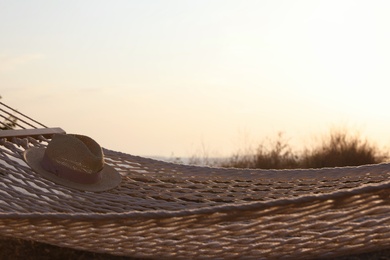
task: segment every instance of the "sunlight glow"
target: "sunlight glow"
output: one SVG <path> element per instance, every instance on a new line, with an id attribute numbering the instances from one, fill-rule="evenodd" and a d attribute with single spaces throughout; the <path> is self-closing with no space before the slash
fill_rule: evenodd
<path id="1" fill-rule="evenodd" d="M 116 1 L 86 1 L 50 2 L 42 1 L 33 4 L 26 1 L 0 3 L 0 78 L 3 101 L 51 126 L 59 126 L 68 131 L 90 135 L 109 148 L 141 155 L 190 156 L 203 145 L 221 155 L 228 155 L 236 150 L 240 131 L 245 128 L 256 142 L 284 131 L 298 146 L 314 135 L 324 133 L 333 125 L 346 123 L 360 129 L 383 146 L 390 145 L 388 108 L 390 56 L 390 34 L 388 30 L 390 5 L 387 1 L 303 1 L 221 1 Z"/>

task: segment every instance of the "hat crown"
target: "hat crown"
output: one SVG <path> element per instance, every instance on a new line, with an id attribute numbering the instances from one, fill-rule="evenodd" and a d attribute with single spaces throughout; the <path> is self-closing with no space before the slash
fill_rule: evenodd
<path id="1" fill-rule="evenodd" d="M 44 178 L 60 185 L 84 191 L 97 192 L 110 190 L 118 186 L 121 181 L 121 175 L 114 167 L 104 163 L 103 151 L 99 144 L 87 136 L 71 134 L 57 134 L 52 136 L 51 140 L 46 147 L 32 147 L 26 150 L 23 154 L 25 160 L 30 167 Z"/>
<path id="2" fill-rule="evenodd" d="M 98 172 L 104 167 L 103 153 L 101 147 L 92 139 L 86 136 L 70 134 L 55 134 L 48 145 L 44 156 L 51 161 L 66 168 L 84 173 L 90 174 Z"/>

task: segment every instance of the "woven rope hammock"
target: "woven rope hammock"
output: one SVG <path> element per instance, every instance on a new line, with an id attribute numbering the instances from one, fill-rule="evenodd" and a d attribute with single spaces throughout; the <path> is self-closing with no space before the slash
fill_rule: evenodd
<path id="1" fill-rule="evenodd" d="M 16 117 L 17 121 L 16 130 L 0 131 L 0 231 L 3 236 L 33 240 L 59 246 L 117 255 L 162 259 L 227 259 L 231 258 L 258 259 L 293 259 L 328 258 L 354 253 L 361 253 L 388 248 L 390 244 L 390 217 L 389 182 L 390 164 L 383 164 L 354 167 L 301 170 L 249 170 L 212 168 L 180 165 L 153 160 L 104 149 L 106 163 L 116 168 L 123 177 L 120 186 L 107 192 L 85 192 L 64 187 L 42 178 L 28 167 L 21 157 L 26 148 L 46 146 L 53 134 L 63 132 L 60 128 L 48 128 L 1 103 L 2 118 Z"/>

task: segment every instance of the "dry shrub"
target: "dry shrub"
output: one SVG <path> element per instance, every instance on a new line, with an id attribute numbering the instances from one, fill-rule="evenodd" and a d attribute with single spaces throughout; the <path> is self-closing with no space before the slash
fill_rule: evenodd
<path id="1" fill-rule="evenodd" d="M 247 168 L 277 169 L 296 168 L 298 165 L 298 158 L 293 152 L 287 140 L 284 138 L 282 133 L 278 133 L 276 141 L 268 140 L 269 146 L 263 143 L 259 145 L 255 152 L 243 153 L 238 152 L 221 164 L 222 167 Z"/>
<path id="2" fill-rule="evenodd" d="M 344 166 L 356 166 L 368 164 L 374 164 L 384 162 L 388 156 L 381 152 L 379 148 L 366 140 L 361 138 L 359 135 L 351 135 L 344 131 L 339 130 L 335 130 L 330 132 L 329 136 L 323 140 L 321 144 L 313 149 L 306 149 L 302 156 L 301 166 L 305 168 L 339 167 Z"/>
<path id="3" fill-rule="evenodd" d="M 247 168 L 276 169 L 311 168 L 333 167 L 352 166 L 381 163 L 388 159 L 388 153 L 383 152 L 375 145 L 362 138 L 358 135 L 354 135 L 348 134 L 346 130 L 333 130 L 324 138 L 320 144 L 311 148 L 305 148 L 303 152 L 293 151 L 287 140 L 283 138 L 283 134 L 279 133 L 277 139 L 268 145 L 261 144 L 253 153 L 236 153 L 221 164 L 222 167 Z"/>

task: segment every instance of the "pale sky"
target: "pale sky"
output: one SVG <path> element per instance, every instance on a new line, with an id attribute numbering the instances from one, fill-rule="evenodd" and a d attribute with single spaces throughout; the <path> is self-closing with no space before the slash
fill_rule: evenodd
<path id="1" fill-rule="evenodd" d="M 144 1 L 118 0 L 112 1 L 82 0 L 52 1 L 0 0 L 0 93 L 5 103 L 49 126 L 62 128 L 68 132 L 88 135 L 107 148 L 137 155 L 191 156 L 203 149 L 215 156 L 227 156 L 249 143 L 255 145 L 268 137 L 274 137 L 281 131 L 296 145 L 308 144 L 313 138 L 325 133 L 333 126 L 343 125 L 359 131 L 380 146 L 390 147 L 390 2 L 370 0 L 282 1 L 184 0 Z"/>

